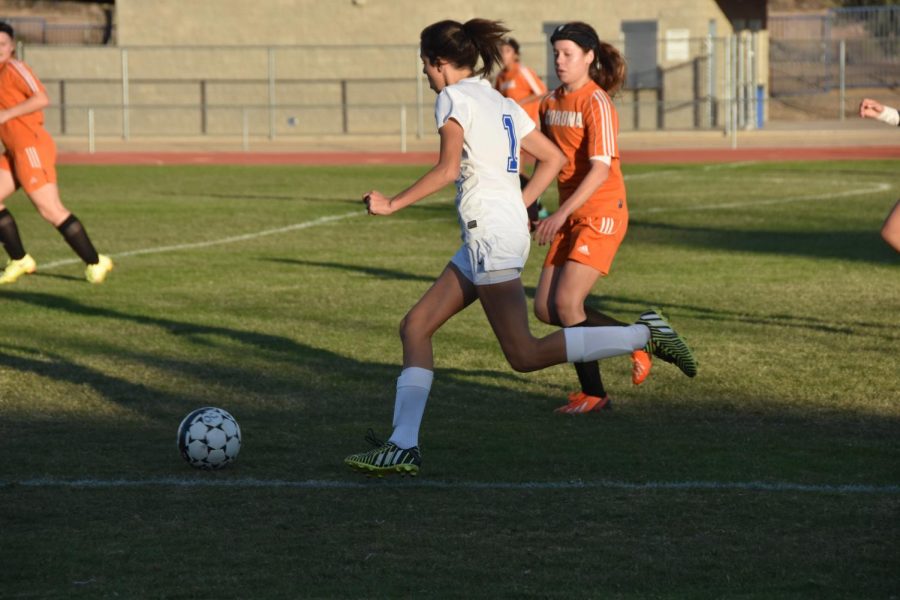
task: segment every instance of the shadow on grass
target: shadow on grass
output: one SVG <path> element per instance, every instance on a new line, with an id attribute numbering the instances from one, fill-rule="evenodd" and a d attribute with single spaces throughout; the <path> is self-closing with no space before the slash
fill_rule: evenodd
<path id="1" fill-rule="evenodd" d="M 891 341 L 898 340 L 898 334 L 884 327 L 882 323 L 853 320 L 847 320 L 839 322 L 829 321 L 807 314 L 794 315 L 781 313 L 755 314 L 744 311 L 714 309 L 694 304 L 683 304 L 667 302 L 663 299 L 656 299 L 607 294 L 589 296 L 587 305 L 607 314 L 621 316 L 628 320 L 653 306 L 658 306 L 667 311 L 672 309 L 696 319 L 710 321 L 813 330 L 826 333 L 868 335 Z M 278 258 L 266 260 L 283 264 L 329 269 L 359 273 L 386 280 L 433 282 L 438 275 L 426 276 L 393 269 L 331 262 Z M 536 290 L 533 286 L 525 286 L 526 297 L 533 300 Z M 414 301 L 412 297 L 409 301 L 410 307 Z"/>
<path id="2" fill-rule="evenodd" d="M 78 325 L 89 319 L 105 319 L 164 329 L 179 352 L 144 351 L 139 339 L 110 337 L 73 345 L 42 338 L 0 346 L 0 366 L 64 383 L 74 393 L 84 385 L 104 399 L 149 418 L 149 423 L 120 422 L 115 416 L 62 416 L 48 421 L 19 414 L 5 421 L 8 429 L 0 444 L 8 452 L 32 439 L 52 438 L 57 446 L 79 449 L 80 454 L 31 453 L 27 465 L 9 465 L 4 471 L 69 473 L 166 472 L 179 460 L 169 452 L 159 459 L 159 444 L 171 444 L 176 425 L 186 412 L 215 398 L 217 404 L 236 411 L 259 458 L 249 472 L 278 474 L 285 456 L 306 476 L 332 477 L 344 453 L 361 450 L 363 431 L 373 425 L 383 434 L 389 430 L 398 365 L 356 360 L 282 336 L 215 325 L 205 325 L 87 305 L 70 298 L 41 293 L 5 293 L 5 299 L 74 316 Z M 838 408 L 826 414 L 768 403 L 748 392 L 746 398 L 735 398 L 732 387 L 712 380 L 704 384 L 702 403 L 685 401 L 692 392 L 685 382 L 645 388 L 628 395 L 653 397 L 652 406 L 628 399 L 610 414 L 567 419 L 551 412 L 561 398 L 509 388 L 508 380 L 529 381 L 509 370 L 439 369 L 425 422 L 429 447 L 436 460 L 435 476 L 492 478 L 491 460 L 509 461 L 504 478 L 531 477 L 664 476 L 724 478 L 749 455 L 768 457 L 753 464 L 759 476 L 800 476 L 818 463 L 843 475 L 859 472 L 867 476 L 883 475 L 880 462 L 863 469 L 859 466 L 870 446 L 879 451 L 896 436 L 897 420 Z M 795 440 L 800 440 L 802 460 L 765 454 L 772 445 L 786 444 L 796 453 Z M 607 458 L 601 472 L 591 458 L 598 450 L 598 440 L 620 458 Z M 460 465 L 454 460 L 461 447 L 485 455 L 472 465 Z M 120 456 L 82 465 L 85 455 L 112 452 L 112 447 L 127 448 Z M 128 376 L 143 364 L 171 378 L 158 384 L 144 373 Z M 144 331 L 154 348 L 166 348 L 170 340 Z M 97 358 L 121 365 L 103 369 L 82 364 Z M 860 442 L 863 453 L 848 459 L 843 450 Z M 836 450 L 821 458 L 821 448 L 833 443 Z M 489 383 L 470 380 L 479 375 L 491 378 Z M 654 464 L 667 455 L 674 458 L 664 465 Z M 39 404 L 41 390 L 34 386 L 35 402 Z M 180 392 L 182 384 L 193 391 Z"/>
<path id="3" fill-rule="evenodd" d="M 389 400 L 393 399 L 393 383 L 401 369 L 400 365 L 359 361 L 278 335 L 127 313 L 113 309 L 86 305 L 70 298 L 41 293 L 27 292 L 5 295 L 6 299 L 82 317 L 113 319 L 161 329 L 203 351 L 200 358 L 188 359 L 137 351 L 130 344 L 77 348 L 78 353 L 112 355 L 123 361 L 134 361 L 172 375 L 173 379 L 180 377 L 240 390 L 249 395 L 269 394 L 311 402 L 328 403 L 338 389 L 351 389 L 356 399 L 377 394 Z M 171 406 L 183 404 L 191 398 L 162 392 L 78 364 L 57 353 L 47 353 L 44 348 L 30 349 L 22 347 L 11 353 L 0 352 L 0 365 L 69 383 L 89 385 L 106 398 L 134 408 L 142 407 L 149 417 L 167 414 Z M 519 381 L 524 377 L 511 371 L 438 369 L 439 374 L 453 379 L 487 376 L 502 380 Z M 473 395 L 484 395 L 486 391 L 471 382 L 460 380 L 460 385 L 475 387 Z"/>
<path id="4" fill-rule="evenodd" d="M 885 264 L 899 264 L 897 254 L 884 243 L 876 229 L 869 231 L 789 231 L 733 230 L 718 228 L 682 226 L 636 218 L 629 223 L 629 235 L 632 241 L 662 243 L 697 248 L 820 258 L 829 258 Z"/>

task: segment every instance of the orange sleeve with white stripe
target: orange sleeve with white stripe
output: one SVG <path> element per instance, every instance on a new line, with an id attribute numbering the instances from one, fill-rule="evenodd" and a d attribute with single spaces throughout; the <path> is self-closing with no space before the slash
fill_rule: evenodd
<path id="1" fill-rule="evenodd" d="M 14 59 L 10 61 L 10 66 L 19 77 L 11 78 L 18 90 L 28 98 L 39 92 L 46 92 L 44 86 L 30 68 L 23 62 Z"/>
<path id="2" fill-rule="evenodd" d="M 533 70 L 526 66 L 522 65 L 520 68 L 520 73 L 523 80 L 530 90 L 530 95 L 544 95 L 547 91 L 546 85 L 540 79 Z"/>
<path id="3" fill-rule="evenodd" d="M 586 104 L 583 108 L 585 134 L 590 158 L 605 156 L 612 157 L 618 157 L 619 153 L 617 140 L 618 124 L 618 118 L 614 105 L 606 92 L 599 88 L 586 99 Z"/>

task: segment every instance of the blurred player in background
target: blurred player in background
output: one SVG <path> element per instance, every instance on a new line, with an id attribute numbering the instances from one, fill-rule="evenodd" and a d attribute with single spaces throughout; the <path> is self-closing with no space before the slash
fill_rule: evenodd
<path id="1" fill-rule="evenodd" d="M 503 62 L 503 68 L 498 75 L 495 81 L 495 88 L 506 97 L 515 101 L 526 111 L 539 129 L 539 110 L 540 100 L 547 91 L 546 86 L 534 71 L 520 62 L 520 48 L 518 43 L 513 37 L 506 37 L 501 42 L 500 50 Z M 539 199 L 534 203 L 530 205 L 528 211 L 530 221 L 534 223 L 548 215 Z M 521 170 L 524 165 L 520 163 L 520 181 L 523 190 L 529 179 Z"/>
<path id="2" fill-rule="evenodd" d="M 626 64 L 620 53 L 611 45 L 600 41 L 594 29 L 586 23 L 574 22 L 559 26 L 551 36 L 557 73 L 562 85 L 542 99 L 540 113 L 543 132 L 565 152 L 568 162 L 558 176 L 559 209 L 537 226 L 535 237 L 539 244 L 551 243 L 535 296 L 535 314 L 543 322 L 564 327 L 621 326 L 626 324 L 586 306 L 585 301 L 599 278 L 608 274 L 615 255 L 627 231 L 628 210 L 617 142 L 618 118 L 611 97 L 624 83 Z M 582 389 L 570 394 L 568 400 L 557 412 L 575 414 L 610 408 L 610 398 L 603 385 L 598 361 L 574 364 Z M 635 384 L 643 383 L 651 367 L 650 355 L 642 348 L 632 353 L 632 379 Z M 686 363 L 677 363 L 688 376 L 696 375 L 696 362 L 692 359 Z"/>
<path id="3" fill-rule="evenodd" d="M 440 155 L 436 165 L 407 189 L 391 198 L 373 189 L 363 197 L 370 215 L 390 215 L 440 190 L 455 180 L 457 188 L 456 202 L 463 243 L 436 281 L 401 321 L 400 332 L 403 348 L 403 369 L 397 381 L 392 436 L 383 443 L 370 432 L 368 439 L 376 448 L 346 457 L 345 464 L 356 470 L 378 476 L 393 473 L 416 475 L 422 463 L 417 438 L 433 379 L 434 361 L 431 337 L 448 320 L 478 299 L 509 363 L 516 371 L 527 372 L 566 362 L 592 360 L 625 354 L 651 343 L 665 349 L 670 354 L 693 358 L 683 341 L 656 312 L 646 312 L 636 324 L 618 327 L 568 328 L 539 339 L 529 331 L 527 303 L 520 276 L 531 245 L 526 208 L 551 183 L 567 160 L 560 150 L 541 133 L 519 105 L 496 92 L 485 78 L 500 59 L 497 42 L 508 31 L 498 22 L 474 18 L 468 22 L 442 21 L 423 29 L 420 40 L 421 56 L 430 86 L 437 94 L 435 118 L 440 138 Z M 521 191 L 518 179 L 519 146 L 538 160 L 531 182 Z"/>
<path id="4" fill-rule="evenodd" d="M 0 138 L 6 150 L 0 158 L 0 238 L 10 259 L 0 278 L 0 284 L 12 284 L 23 275 L 35 272 L 37 267 L 34 259 L 25 252 L 15 219 L 3 203 L 18 187 L 22 187 L 42 217 L 57 229 L 75 252 L 86 264 L 85 278 L 92 283 L 102 283 L 113 266 L 109 257 L 98 254 L 77 217 L 66 209 L 61 202 L 57 185 L 55 168 L 56 152 L 54 141 L 43 126 L 43 109 L 50 103 L 45 88 L 27 65 L 14 57 L 15 50 L 14 29 L 6 23 L 0 21 Z"/>
<path id="5" fill-rule="evenodd" d="M 900 112 L 895 108 L 884 105 L 875 100 L 866 98 L 862 100 L 859 109 L 860 118 L 872 118 L 894 126 L 900 126 Z M 881 232 L 883 239 L 898 252 L 900 252 L 900 201 L 898 201 L 884 222 Z"/>

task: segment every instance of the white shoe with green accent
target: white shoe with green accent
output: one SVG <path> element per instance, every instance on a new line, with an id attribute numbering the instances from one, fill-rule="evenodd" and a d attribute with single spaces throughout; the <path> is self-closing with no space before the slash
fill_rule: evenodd
<path id="1" fill-rule="evenodd" d="M 369 430 L 365 439 L 376 448 L 369 451 L 351 455 L 345 458 L 345 464 L 357 471 L 381 478 L 385 475 L 395 474 L 417 476 L 421 463 L 421 457 L 418 447 L 414 447 L 407 449 L 402 449 L 392 442 L 382 442 L 376 438 L 373 432 Z"/>
<path id="2" fill-rule="evenodd" d="M 21 276 L 34 273 L 37 269 L 35 260 L 27 253 L 23 258 L 16 260 L 10 259 L 7 264 L 0 278 L 0 284 L 11 284 L 17 281 Z"/>
<path id="3" fill-rule="evenodd" d="M 86 265 L 85 273 L 85 277 L 88 282 L 96 284 L 102 283 L 114 266 L 112 261 L 107 255 L 99 255 L 99 263 Z"/>

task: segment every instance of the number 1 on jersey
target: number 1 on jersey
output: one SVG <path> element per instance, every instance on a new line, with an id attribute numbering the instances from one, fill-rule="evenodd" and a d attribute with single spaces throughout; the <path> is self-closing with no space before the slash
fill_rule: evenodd
<path id="1" fill-rule="evenodd" d="M 518 162 L 518 151 L 516 134 L 512 117 L 508 114 L 504 114 L 502 117 L 504 127 L 507 133 L 509 144 L 509 155 L 507 163 L 507 172 L 517 173 L 519 169 Z"/>

